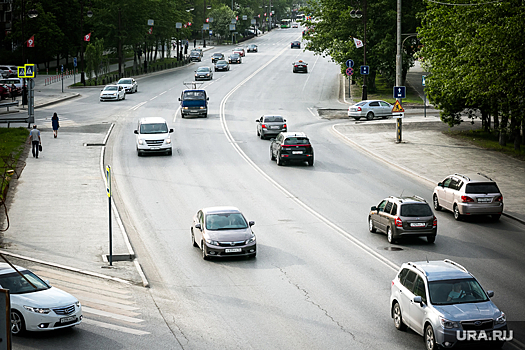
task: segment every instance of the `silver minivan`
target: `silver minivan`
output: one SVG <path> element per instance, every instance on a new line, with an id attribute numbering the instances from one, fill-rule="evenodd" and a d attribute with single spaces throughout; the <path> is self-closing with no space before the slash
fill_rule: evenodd
<path id="1" fill-rule="evenodd" d="M 173 129 L 169 129 L 166 120 L 160 117 L 148 117 L 146 118 L 141 118 L 138 122 L 138 127 L 134 132 L 136 135 L 136 148 L 138 156 L 140 156 L 146 153 L 165 153 L 172 156 L 172 148 L 171 133 L 173 133 Z"/>

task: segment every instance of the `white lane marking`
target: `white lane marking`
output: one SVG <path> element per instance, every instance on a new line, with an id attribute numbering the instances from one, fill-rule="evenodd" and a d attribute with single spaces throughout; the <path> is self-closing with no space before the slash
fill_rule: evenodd
<path id="1" fill-rule="evenodd" d="M 281 54 L 288 49 L 282 49 L 276 56 L 266 63 L 232 89 L 222 100 L 220 104 L 220 118 L 222 129 L 230 143 L 241 157 L 269 182 L 280 191 L 297 204 L 309 213 L 346 238 L 363 251 L 376 259 L 397 273 L 399 266 L 385 257 L 381 255 L 358 239 L 329 220 L 292 194 L 266 173 L 251 160 L 235 141 L 227 125 L 225 118 L 225 105 L 228 99 L 244 84 L 281 55 Z"/>
<path id="2" fill-rule="evenodd" d="M 142 102 L 130 108 L 129 110 L 136 110 L 146 103 L 147 103 L 147 101 L 143 101 L 145 102 Z"/>
<path id="3" fill-rule="evenodd" d="M 165 91 L 161 93 L 157 96 L 160 96 L 166 93 L 168 91 Z"/>
<path id="4" fill-rule="evenodd" d="M 157 98 L 158 96 L 159 95 L 153 97 L 148 101 L 151 101 Z"/>
<path id="5" fill-rule="evenodd" d="M 150 334 L 150 332 L 138 330 L 126 327 L 115 325 L 86 318 L 84 318 L 81 322 L 90 325 L 96 326 L 109 329 L 123 332 L 136 335 L 145 335 Z"/>
<path id="6" fill-rule="evenodd" d="M 123 321 L 134 323 L 139 323 L 144 321 L 144 320 L 136 318 L 113 313 L 84 306 L 82 306 L 82 311 L 85 313 L 93 314 Z"/>
<path id="7" fill-rule="evenodd" d="M 173 120 L 173 122 L 175 122 L 178 114 L 181 109 L 181 108 L 180 104 L 179 106 L 175 112 Z"/>
<path id="8" fill-rule="evenodd" d="M 314 117 L 318 117 L 318 115 L 313 112 L 312 108 L 308 107 L 307 109 Z"/>
<path id="9" fill-rule="evenodd" d="M 303 92 L 307 84 L 310 77 L 310 74 L 308 74 L 308 76 L 303 86 L 302 90 Z M 313 70 L 319 58 L 319 56 L 318 56 L 311 69 L 309 70 L 311 71 Z"/>

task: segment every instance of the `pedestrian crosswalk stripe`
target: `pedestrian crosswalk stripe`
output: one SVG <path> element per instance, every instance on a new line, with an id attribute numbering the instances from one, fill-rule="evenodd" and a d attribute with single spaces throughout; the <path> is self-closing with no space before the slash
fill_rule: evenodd
<path id="1" fill-rule="evenodd" d="M 144 320 L 136 318 L 121 315 L 114 313 L 83 306 L 82 309 L 83 313 L 93 314 L 95 315 L 102 316 L 127 322 L 134 323 L 139 323 L 144 321 Z"/>
<path id="2" fill-rule="evenodd" d="M 84 304 L 87 302 L 114 307 L 130 311 L 138 310 L 140 308 L 130 305 L 134 305 L 136 304 L 127 300 L 122 300 L 115 298 L 102 298 L 98 295 L 93 298 L 93 295 L 88 293 L 71 290 L 67 290 L 63 287 L 59 288 L 75 296 Z"/>
<path id="3" fill-rule="evenodd" d="M 107 323 L 94 320 L 85 318 L 83 320 L 84 325 L 85 324 L 92 325 L 109 329 L 123 332 L 136 335 L 145 335 L 150 334 L 150 332 L 139 330 Z"/>
<path id="4" fill-rule="evenodd" d="M 126 310 L 121 308 L 117 306 L 102 305 L 97 303 L 91 302 L 84 299 L 81 300 L 83 311 L 86 308 L 99 310 L 103 310 L 103 312 L 105 312 L 113 314 L 117 314 L 121 316 L 135 318 L 135 316 L 139 316 L 141 314 L 130 310 Z"/>

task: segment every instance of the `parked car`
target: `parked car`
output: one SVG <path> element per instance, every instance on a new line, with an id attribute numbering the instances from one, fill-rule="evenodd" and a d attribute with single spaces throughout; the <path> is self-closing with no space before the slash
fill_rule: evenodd
<path id="1" fill-rule="evenodd" d="M 250 52 L 258 52 L 258 46 L 254 44 L 251 44 L 247 46 L 247 50 L 248 54 Z"/>
<path id="2" fill-rule="evenodd" d="M 313 166 L 314 162 L 314 153 L 313 148 L 306 134 L 301 132 L 280 132 L 276 138 L 272 140 L 270 147 L 270 154 L 271 160 L 276 160 L 277 165 L 281 166 L 289 162 L 307 162 L 309 166 Z"/>
<path id="3" fill-rule="evenodd" d="M 126 94 L 125 90 L 123 86 L 115 85 L 106 85 L 104 89 L 102 91 L 101 89 L 100 97 L 100 101 L 115 100 L 124 100 L 126 96 Z"/>
<path id="4" fill-rule="evenodd" d="M 212 54 L 211 59 L 213 64 L 214 63 L 215 63 L 220 60 L 224 60 L 224 54 L 220 53 L 217 52 L 217 53 Z"/>
<path id="5" fill-rule="evenodd" d="M 233 54 L 229 56 L 229 59 L 228 61 L 231 65 L 232 63 L 241 64 L 242 62 L 242 57 L 237 53 L 233 53 Z"/>
<path id="6" fill-rule="evenodd" d="M 228 62 L 224 60 L 220 60 L 215 63 L 214 71 L 228 71 L 230 70 L 230 66 Z"/>
<path id="7" fill-rule="evenodd" d="M 211 257 L 223 258 L 240 256 L 255 257 L 257 252 L 256 241 L 256 237 L 251 228 L 256 223 L 253 221 L 247 221 L 242 213 L 236 207 L 209 207 L 197 211 L 193 218 L 193 223 L 191 229 L 191 235 L 193 246 L 201 248 L 202 258 L 206 260 Z"/>
<path id="8" fill-rule="evenodd" d="M 494 291 L 485 291 L 476 279 L 467 269 L 451 260 L 446 259 L 442 261 L 424 261 L 404 263 L 391 283 L 390 312 L 395 328 L 402 331 L 410 328 L 418 334 L 424 337 L 424 342 L 427 350 L 434 350 L 442 347 L 447 348 L 455 347 L 467 339 L 467 332 L 476 335 L 478 339 L 485 339 L 485 344 L 488 340 L 494 348 L 501 348 L 504 344 L 504 340 L 500 338 L 495 340 L 489 341 L 497 332 L 503 337 L 508 329 L 505 313 L 500 310 L 491 300 L 494 295 Z"/>
<path id="9" fill-rule="evenodd" d="M 6 71 L 2 69 L 0 69 L 0 78 L 7 78 L 9 77 L 9 73 Z"/>
<path id="10" fill-rule="evenodd" d="M 51 286 L 48 281 L 44 281 L 28 269 L 18 266 L 13 266 L 17 269 L 6 263 L 0 263 L 0 287 L 9 290 L 11 306 L 11 331 L 13 335 L 19 335 L 27 331 L 49 331 L 76 326 L 81 323 L 83 317 L 81 305 L 77 298 L 66 292 Z"/>
<path id="11" fill-rule="evenodd" d="M 171 134 L 175 130 L 168 128 L 166 120 L 160 117 L 147 117 L 139 119 L 137 129 L 133 131 L 136 135 L 136 147 L 137 155 L 140 156 L 146 153 L 165 153 L 168 155 L 172 155 L 172 147 Z"/>
<path id="12" fill-rule="evenodd" d="M 443 208 L 452 211 L 456 220 L 460 220 L 463 216 L 480 215 L 489 215 L 495 220 L 499 220 L 503 211 L 503 196 L 495 181 L 482 173 L 462 175 L 457 173 L 447 177 L 434 188 L 433 197 L 434 209 L 438 211 Z"/>
<path id="13" fill-rule="evenodd" d="M 117 85 L 123 86 L 127 94 L 128 93 L 134 93 L 138 91 L 138 84 L 135 80 L 134 78 L 121 78 L 117 83 Z"/>
<path id="14" fill-rule="evenodd" d="M 397 239 L 403 236 L 425 236 L 429 243 L 434 243 L 437 235 L 437 219 L 434 215 L 430 206 L 423 198 L 418 196 L 404 197 L 397 197 L 391 196 L 384 199 L 376 206 L 371 207 L 368 217 L 368 224 L 370 232 L 380 231 L 387 234 L 388 243 L 395 243 Z"/>
<path id="15" fill-rule="evenodd" d="M 261 139 L 265 139 L 268 136 L 273 136 L 277 135 L 281 132 L 287 132 L 287 127 L 286 120 L 282 116 L 276 115 L 264 115 L 257 119 L 256 118 L 257 128 L 257 134 Z"/>
<path id="16" fill-rule="evenodd" d="M 293 73 L 301 72 L 308 73 L 307 66 L 309 64 L 301 60 L 298 61 L 293 63 L 292 62 L 293 68 Z"/>
<path id="17" fill-rule="evenodd" d="M 18 76 L 18 67 L 13 65 L 0 65 L 0 70 L 2 70 L 6 72 L 7 74 L 7 78 L 17 78 Z"/>
<path id="18" fill-rule="evenodd" d="M 213 73 L 210 67 L 206 66 L 202 66 L 204 67 L 199 67 L 195 72 L 195 80 L 212 80 L 213 78 Z"/>
<path id="19" fill-rule="evenodd" d="M 367 120 L 371 120 L 377 117 L 385 119 L 392 116 L 392 111 L 393 105 L 381 100 L 363 100 L 353 105 L 348 107 L 348 116 L 353 118 L 356 120 L 360 120 L 360 118 L 366 118 Z"/>
<path id="20" fill-rule="evenodd" d="M 294 48 L 299 48 L 299 49 L 301 48 L 301 44 L 300 41 L 293 41 L 291 42 L 291 46 L 292 50 Z"/>
<path id="21" fill-rule="evenodd" d="M 0 100 L 2 99 L 6 99 L 10 97 L 10 90 L 8 86 L 6 85 L 0 85 Z"/>

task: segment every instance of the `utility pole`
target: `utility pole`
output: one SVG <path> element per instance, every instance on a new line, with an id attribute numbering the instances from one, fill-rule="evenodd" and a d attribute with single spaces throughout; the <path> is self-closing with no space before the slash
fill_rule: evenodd
<path id="1" fill-rule="evenodd" d="M 402 86 L 402 54 L 401 25 L 401 0 L 397 0 L 397 15 L 396 19 L 397 33 L 397 41 L 396 64 L 396 86 Z M 396 137 L 396 143 L 400 143 L 402 140 L 402 118 L 397 118 Z M 402 99 L 398 98 L 397 99 L 401 106 Z"/>

